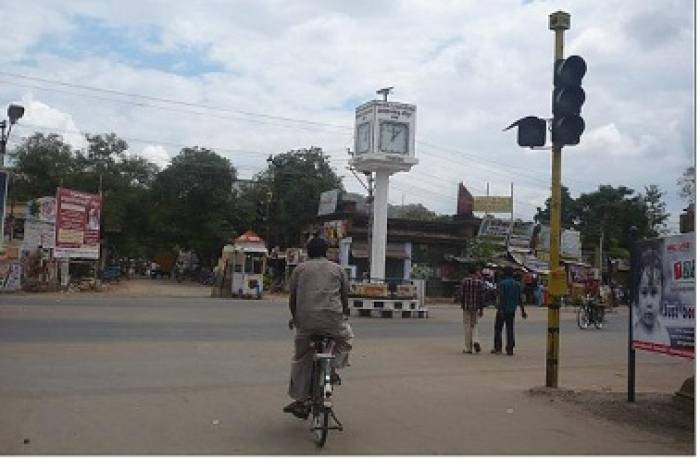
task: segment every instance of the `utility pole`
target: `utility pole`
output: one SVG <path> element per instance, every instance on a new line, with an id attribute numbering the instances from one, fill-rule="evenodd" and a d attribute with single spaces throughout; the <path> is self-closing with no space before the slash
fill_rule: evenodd
<path id="1" fill-rule="evenodd" d="M 553 142 L 552 149 L 552 170 L 550 228 L 550 273 L 549 277 L 547 351 L 546 358 L 546 387 L 558 387 L 559 345 L 560 311 L 559 296 L 565 292 L 564 275 L 560 268 L 561 186 L 561 159 L 562 145 Z M 549 16 L 549 28 L 555 32 L 554 55 L 554 63 L 564 58 L 564 31 L 570 28 L 570 15 L 562 11 L 557 11 Z"/>

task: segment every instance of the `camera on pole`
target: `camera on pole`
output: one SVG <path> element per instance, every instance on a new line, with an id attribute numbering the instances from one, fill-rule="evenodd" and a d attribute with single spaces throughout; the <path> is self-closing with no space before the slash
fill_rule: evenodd
<path id="1" fill-rule="evenodd" d="M 585 123 L 581 115 L 581 108 L 585 100 L 585 93 L 581 86 L 582 79 L 587 69 L 586 62 L 579 56 L 574 55 L 567 58 L 556 60 L 554 66 L 554 88 L 552 96 L 552 111 L 553 115 L 552 132 L 552 143 L 556 146 L 575 145 L 579 143 L 581 135 L 585 129 Z"/>

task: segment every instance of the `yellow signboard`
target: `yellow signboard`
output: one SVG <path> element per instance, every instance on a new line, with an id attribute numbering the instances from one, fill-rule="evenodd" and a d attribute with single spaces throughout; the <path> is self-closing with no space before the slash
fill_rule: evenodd
<path id="1" fill-rule="evenodd" d="M 568 294 L 568 291 L 566 279 L 566 273 L 563 268 L 559 267 L 560 268 L 550 273 L 549 283 L 548 290 L 549 295 L 554 296 L 562 296 Z"/>
<path id="2" fill-rule="evenodd" d="M 512 197 L 508 196 L 474 196 L 474 205 L 473 210 L 480 212 L 508 213 L 512 212 L 513 205 L 512 204 Z"/>

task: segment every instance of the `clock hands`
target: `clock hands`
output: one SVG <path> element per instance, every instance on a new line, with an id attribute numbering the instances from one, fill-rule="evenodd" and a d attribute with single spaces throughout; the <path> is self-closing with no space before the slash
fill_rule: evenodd
<path id="1" fill-rule="evenodd" d="M 396 138 L 398 135 L 402 133 L 402 130 L 397 128 L 393 126 L 390 128 L 392 129 L 391 142 L 393 142 Z"/>

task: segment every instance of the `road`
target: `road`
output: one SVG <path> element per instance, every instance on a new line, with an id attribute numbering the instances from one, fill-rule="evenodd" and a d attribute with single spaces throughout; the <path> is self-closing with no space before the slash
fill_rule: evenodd
<path id="1" fill-rule="evenodd" d="M 286 393 L 292 333 L 286 328 L 288 313 L 282 298 L 254 301 L 208 298 L 206 288 L 153 281 L 136 281 L 133 287 L 105 294 L 2 295 L 0 303 L 0 454 L 316 454 L 304 423 L 280 411 L 288 401 Z M 324 454 L 693 454 L 693 439 L 674 437 L 602 419 L 528 393 L 528 389 L 544 384 L 546 311 L 530 307 L 530 318 L 516 321 L 516 356 L 462 355 L 461 311 L 452 305 L 435 305 L 429 319 L 352 318 L 356 338 L 351 362 L 335 395 L 337 411 L 347 430 L 331 434 Z M 605 330 L 577 330 L 572 312 L 562 312 L 560 387 L 622 393 L 626 390 L 626 313 L 611 314 Z M 694 370 L 692 361 L 638 352 L 638 391 L 673 393 Z M 493 311 L 489 310 L 480 325 L 482 341 L 487 351 L 492 340 Z"/>

